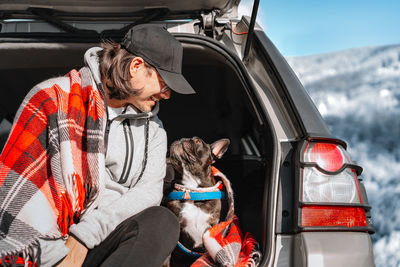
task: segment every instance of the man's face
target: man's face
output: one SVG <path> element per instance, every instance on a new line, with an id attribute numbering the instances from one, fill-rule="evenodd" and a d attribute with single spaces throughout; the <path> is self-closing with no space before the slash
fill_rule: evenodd
<path id="1" fill-rule="evenodd" d="M 171 92 L 169 88 L 162 92 L 161 91 L 166 85 L 155 69 L 146 67 L 142 59 L 137 61 L 139 62 L 135 62 L 136 57 L 132 62 L 130 67 L 131 77 L 130 81 L 133 89 L 140 89 L 142 90 L 140 94 L 136 96 L 131 96 L 127 99 L 125 99 L 126 103 L 132 104 L 138 109 L 143 112 L 150 112 L 155 105 L 158 100 L 165 99 L 169 99 Z"/>

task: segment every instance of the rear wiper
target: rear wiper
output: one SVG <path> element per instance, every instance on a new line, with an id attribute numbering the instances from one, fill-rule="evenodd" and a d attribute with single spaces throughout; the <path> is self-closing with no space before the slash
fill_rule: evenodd
<path id="1" fill-rule="evenodd" d="M 28 8 L 28 10 L 27 11 L 36 16 L 44 20 L 50 24 L 56 27 L 69 33 L 82 34 L 98 35 L 98 34 L 95 30 L 81 29 L 75 27 L 56 18 L 56 17 L 52 16 L 52 13 L 54 13 L 54 10 L 45 8 Z"/>

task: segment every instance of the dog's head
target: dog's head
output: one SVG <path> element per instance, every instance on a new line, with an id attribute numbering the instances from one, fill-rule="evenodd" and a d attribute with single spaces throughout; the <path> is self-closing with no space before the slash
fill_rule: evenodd
<path id="1" fill-rule="evenodd" d="M 194 183 L 201 187 L 210 186 L 214 183 L 211 171 L 211 164 L 217 159 L 221 158 L 226 151 L 230 143 L 229 139 L 221 139 L 215 142 L 210 145 L 206 143 L 199 137 L 195 137 L 191 138 L 183 138 L 173 143 L 170 148 L 169 162 L 174 168 L 178 172 L 182 175 L 181 179 L 190 179 L 191 185 L 195 185 Z"/>

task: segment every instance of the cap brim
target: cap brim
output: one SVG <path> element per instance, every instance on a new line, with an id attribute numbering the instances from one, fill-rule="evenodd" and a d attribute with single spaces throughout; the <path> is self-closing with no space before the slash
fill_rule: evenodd
<path id="1" fill-rule="evenodd" d="M 195 91 L 183 76 L 182 74 L 181 74 L 170 72 L 160 69 L 156 68 L 159 74 L 167 85 L 174 91 L 181 94 L 193 94 L 197 93 Z"/>

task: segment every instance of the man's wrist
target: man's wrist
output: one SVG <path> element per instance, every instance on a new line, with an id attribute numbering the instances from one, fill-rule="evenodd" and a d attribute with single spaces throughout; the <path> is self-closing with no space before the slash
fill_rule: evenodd
<path id="1" fill-rule="evenodd" d="M 88 252 L 88 248 L 85 245 L 85 244 L 81 242 L 77 239 L 74 236 L 70 235 L 67 240 L 65 244 L 70 250 L 72 250 L 76 248 L 81 249 L 79 250 Z"/>
<path id="2" fill-rule="evenodd" d="M 78 237 L 74 234 L 73 233 L 69 233 L 69 237 L 68 239 L 72 238 L 78 242 L 82 245 L 87 249 L 88 249 L 88 248 L 84 242 Z"/>
<path id="3" fill-rule="evenodd" d="M 83 244 L 81 243 L 72 236 L 69 236 L 65 244 L 65 246 L 69 248 L 69 252 L 67 256 L 59 263 L 58 267 L 63 267 L 80 266 L 84 263 L 86 256 L 88 252 L 88 248 Z"/>

